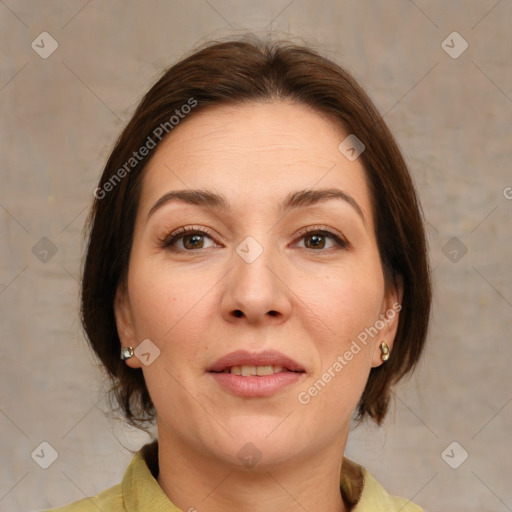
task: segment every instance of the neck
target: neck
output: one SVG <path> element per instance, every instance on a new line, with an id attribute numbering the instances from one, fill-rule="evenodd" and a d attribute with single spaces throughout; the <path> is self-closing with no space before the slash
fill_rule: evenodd
<path id="1" fill-rule="evenodd" d="M 321 510 L 325 512 L 348 512 L 340 491 L 340 476 L 342 460 L 346 439 L 343 442 L 343 446 L 318 451 L 312 458 L 294 459 L 283 464 L 249 468 L 229 464 L 193 451 L 181 442 L 159 435 L 158 451 L 159 463 L 158 482 L 163 491 L 175 505 L 183 511 L 192 512 L 203 511 L 214 512 L 242 510 L 246 512 L 271 512 L 275 511 L 300 512 L 307 510 Z"/>

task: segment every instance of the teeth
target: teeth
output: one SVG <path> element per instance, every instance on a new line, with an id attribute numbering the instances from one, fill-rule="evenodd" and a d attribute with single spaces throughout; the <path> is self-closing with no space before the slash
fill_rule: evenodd
<path id="1" fill-rule="evenodd" d="M 263 376 L 275 374 L 283 371 L 283 367 L 281 365 L 277 365 L 255 366 L 244 365 L 242 366 L 234 366 L 229 369 L 229 373 L 236 375 L 247 376 Z"/>
<path id="2" fill-rule="evenodd" d="M 269 365 L 270 366 L 260 366 L 256 367 L 256 374 L 259 376 L 267 375 L 271 375 L 274 373 L 274 369 L 273 366 Z"/>
<path id="3" fill-rule="evenodd" d="M 256 366 L 241 366 L 241 375 L 244 376 L 250 376 L 257 375 L 256 370 Z"/>

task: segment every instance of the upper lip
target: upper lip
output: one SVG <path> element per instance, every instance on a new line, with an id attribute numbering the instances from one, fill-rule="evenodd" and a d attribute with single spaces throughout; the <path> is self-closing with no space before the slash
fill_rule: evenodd
<path id="1" fill-rule="evenodd" d="M 234 366 L 282 366 L 289 371 L 304 372 L 304 368 L 298 363 L 291 358 L 277 351 L 269 350 L 256 353 L 251 353 L 247 351 L 239 350 L 228 354 L 220 358 L 207 369 L 208 372 L 221 372 Z"/>

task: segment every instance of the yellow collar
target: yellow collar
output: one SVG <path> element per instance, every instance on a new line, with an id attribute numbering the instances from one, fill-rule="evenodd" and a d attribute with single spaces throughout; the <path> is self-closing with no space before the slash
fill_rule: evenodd
<path id="1" fill-rule="evenodd" d="M 158 475 L 158 441 L 156 440 L 145 445 L 136 453 L 125 474 L 122 483 L 122 491 L 125 507 L 128 512 L 138 512 L 142 510 L 148 510 L 160 512 L 182 512 L 168 498 L 159 485 L 156 479 Z M 366 469 L 344 456 L 340 481 L 340 491 L 346 503 L 352 512 L 397 512 L 422 512 L 421 508 L 406 499 L 390 496 Z"/>

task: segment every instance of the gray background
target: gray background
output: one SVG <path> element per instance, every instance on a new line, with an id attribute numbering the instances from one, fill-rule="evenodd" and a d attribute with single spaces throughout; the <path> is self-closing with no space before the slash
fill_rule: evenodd
<path id="1" fill-rule="evenodd" d="M 84 246 L 82 231 L 92 193 L 113 143 L 141 97 L 163 70 L 186 52 L 209 39 L 250 31 L 308 42 L 325 49 L 327 55 L 350 69 L 370 94 L 399 141 L 416 181 L 427 221 L 436 298 L 426 357 L 412 378 L 398 388 L 396 402 L 382 429 L 367 425 L 353 431 L 346 453 L 367 467 L 390 492 L 411 498 L 429 511 L 512 511 L 512 466 L 510 434 L 512 427 L 511 353 L 512 261 L 512 145 L 510 140 L 512 112 L 512 4 L 511 0 L 459 1 L 427 0 L 325 1 L 298 0 L 239 2 L 225 0 L 157 1 L 28 1 L 4 0 L 0 2 L 0 121 L 0 318 L 2 330 L 0 421 L 1 436 L 0 511 L 18 512 L 53 507 L 94 494 L 120 481 L 133 453 L 149 438 L 107 417 L 101 371 L 83 339 L 78 322 L 78 278 Z M 58 49 L 44 60 L 30 45 L 45 30 L 58 42 Z M 46 440 L 59 456 L 46 471 L 30 455 Z M 452 46 L 451 53 L 462 50 L 461 41 L 446 37 L 456 30 L 470 46 L 455 59 L 441 47 Z"/>

